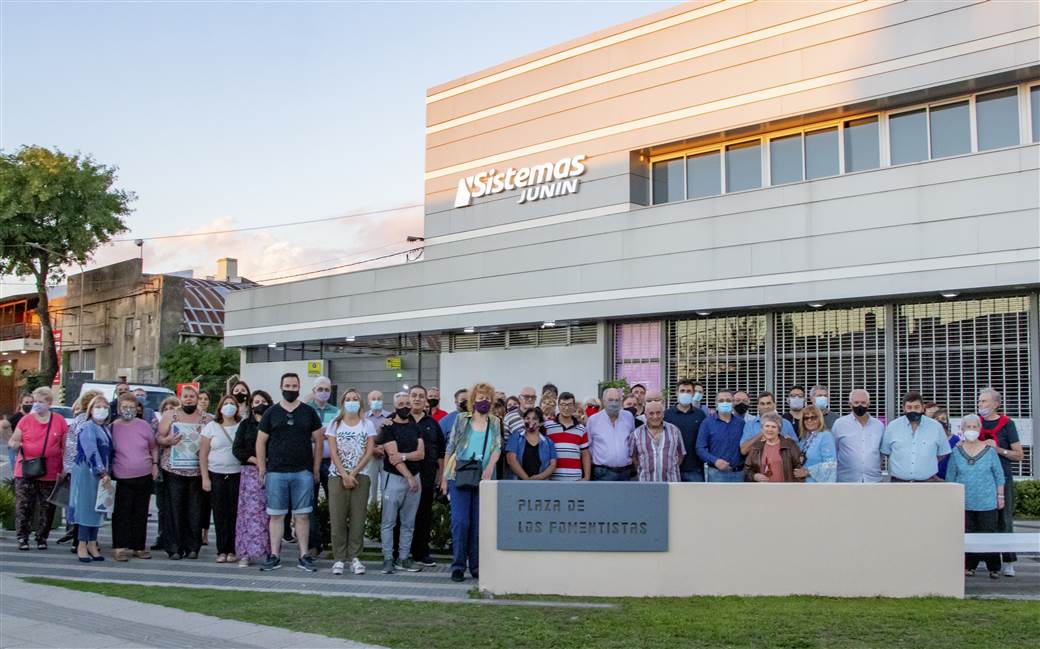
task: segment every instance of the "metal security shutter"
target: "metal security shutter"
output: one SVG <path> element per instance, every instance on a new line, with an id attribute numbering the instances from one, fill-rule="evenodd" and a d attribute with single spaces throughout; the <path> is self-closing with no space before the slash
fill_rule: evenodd
<path id="1" fill-rule="evenodd" d="M 667 383 L 670 388 L 681 378 L 702 381 L 705 385 L 707 403 L 713 406 L 716 393 L 723 389 L 733 390 L 744 389 L 750 394 L 753 410 L 756 395 L 766 389 L 766 317 L 762 315 L 738 315 L 687 320 L 672 320 L 668 322 L 668 341 L 673 348 L 669 354 Z"/>
<path id="2" fill-rule="evenodd" d="M 837 308 L 777 313 L 774 317 L 774 383 L 779 409 L 785 412 L 787 391 L 794 385 L 802 385 L 807 392 L 815 385 L 825 385 L 830 391 L 831 411 L 845 415 L 847 396 L 854 388 L 869 390 L 874 404 L 883 404 L 885 396 L 885 321 L 884 306 L 870 307 Z"/>
<path id="3" fill-rule="evenodd" d="M 1002 394 L 1004 414 L 1014 418 L 1031 417 L 1029 386 L 1028 296 L 899 305 L 896 309 L 896 360 L 897 396 L 911 390 L 920 391 L 926 400 L 933 400 L 947 407 L 952 418 L 976 411 L 978 393 L 982 388 L 993 387 Z"/>
<path id="4" fill-rule="evenodd" d="M 657 390 L 661 388 L 661 321 L 620 323 L 614 325 L 614 379 L 625 378 L 630 386 L 639 383 L 644 384 L 648 390 Z"/>

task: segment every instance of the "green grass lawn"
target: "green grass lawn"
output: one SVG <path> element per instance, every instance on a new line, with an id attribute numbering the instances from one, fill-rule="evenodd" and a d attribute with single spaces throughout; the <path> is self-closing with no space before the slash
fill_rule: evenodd
<path id="1" fill-rule="evenodd" d="M 431 603 L 273 593 L 145 586 L 32 578 L 30 582 L 119 597 L 227 618 L 406 649 L 531 648 L 563 649 L 593 647 L 599 649 L 726 647 L 731 648 L 774 647 L 836 649 L 859 647 L 952 648 L 1036 648 L 1040 630 L 1037 602 L 1000 600 L 906 599 L 842 599 L 803 597 L 769 598 L 663 598 L 594 600 L 616 603 L 617 608 L 588 610 L 548 606 L 534 607 Z"/>

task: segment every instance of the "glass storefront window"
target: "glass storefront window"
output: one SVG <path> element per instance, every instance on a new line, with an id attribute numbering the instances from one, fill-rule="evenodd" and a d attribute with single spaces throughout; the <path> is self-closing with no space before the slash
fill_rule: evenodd
<path id="1" fill-rule="evenodd" d="M 1033 142 L 1040 142 L 1040 86 L 1035 86 L 1030 89 L 1030 102 L 1031 130 Z"/>
<path id="2" fill-rule="evenodd" d="M 969 105 L 967 100 L 935 107 L 929 109 L 932 158 L 938 158 L 971 152 L 969 113 Z"/>
<path id="3" fill-rule="evenodd" d="M 878 117 L 874 116 L 845 122 L 844 126 L 845 172 L 852 172 L 877 168 L 880 164 Z"/>
<path id="4" fill-rule="evenodd" d="M 802 134 L 796 134 L 770 140 L 770 176 L 772 185 L 776 185 L 801 181 L 803 177 L 802 150 Z"/>
<path id="5" fill-rule="evenodd" d="M 692 155 L 687 158 L 687 198 L 697 198 L 717 195 L 721 194 L 721 151 L 712 151 L 705 153 Z"/>
<path id="6" fill-rule="evenodd" d="M 1019 139 L 1018 91 L 1014 88 L 976 96 L 976 111 L 978 146 L 979 151 L 1018 145 Z"/>
<path id="7" fill-rule="evenodd" d="M 928 139 L 927 110 L 923 108 L 890 116 L 889 121 L 889 129 L 891 164 L 896 165 L 927 160 L 929 156 L 928 149 Z"/>
<path id="8" fill-rule="evenodd" d="M 682 157 L 653 163 L 652 171 L 653 175 L 653 203 L 658 204 L 684 200 L 684 161 Z"/>
<path id="9" fill-rule="evenodd" d="M 761 187 L 762 182 L 761 159 L 761 146 L 759 140 L 736 144 L 726 147 L 726 192 L 733 192 L 757 188 Z"/>

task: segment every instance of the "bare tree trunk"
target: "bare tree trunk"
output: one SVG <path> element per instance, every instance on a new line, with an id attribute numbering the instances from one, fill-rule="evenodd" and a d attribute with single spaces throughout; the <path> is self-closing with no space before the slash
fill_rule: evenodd
<path id="1" fill-rule="evenodd" d="M 58 369 L 58 365 L 53 332 L 49 311 L 49 302 L 46 287 L 47 272 L 42 262 L 41 264 L 41 272 L 35 275 L 38 298 L 38 304 L 36 310 L 40 321 L 42 342 L 43 346 L 41 353 L 38 373 L 41 379 L 41 384 L 48 387 L 51 385 Z"/>

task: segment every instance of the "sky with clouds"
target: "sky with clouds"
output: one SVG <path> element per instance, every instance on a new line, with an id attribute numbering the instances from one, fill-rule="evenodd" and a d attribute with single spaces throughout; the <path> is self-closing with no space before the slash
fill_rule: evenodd
<path id="1" fill-rule="evenodd" d="M 88 153 L 100 162 L 119 167 L 119 185 L 138 194 L 124 240 L 99 250 L 93 263 L 101 265 L 143 254 L 146 272 L 194 271 L 197 277 L 215 273 L 217 258 L 236 257 L 242 276 L 268 281 L 390 254 L 407 248 L 405 236 L 421 234 L 425 103 L 426 88 L 563 41 L 668 7 L 662 2 L 176 2 L 62 2 L 2 0 L 0 10 L 0 149 L 10 153 L 22 145 L 35 144 Z M 24 279 L 6 277 L 0 295 L 32 291 Z M 352 215 L 377 210 L 389 211 L 291 227 L 275 226 L 300 221 Z M 140 250 L 131 239 L 206 232 L 196 237 L 147 240 Z M 259 227 L 253 231 L 212 234 L 245 227 Z M 376 263 L 401 262 L 400 256 Z"/>

